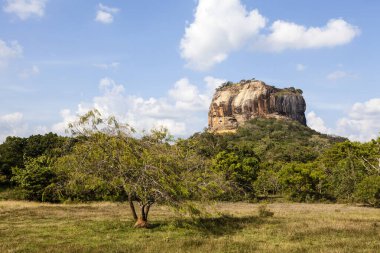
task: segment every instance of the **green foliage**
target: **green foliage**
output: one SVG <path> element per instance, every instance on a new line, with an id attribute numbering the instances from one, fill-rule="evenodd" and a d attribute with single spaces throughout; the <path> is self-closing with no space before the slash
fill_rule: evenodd
<path id="1" fill-rule="evenodd" d="M 18 137 L 7 137 L 4 143 L 0 145 L 0 174 L 2 177 L 0 184 L 8 184 L 10 179 L 12 176 L 12 167 L 24 167 L 24 155 L 23 151 L 25 146 L 25 139 Z"/>
<path id="2" fill-rule="evenodd" d="M 284 166 L 279 172 L 279 179 L 290 199 L 298 201 L 311 201 L 329 198 L 327 194 L 327 190 L 328 186 L 327 183 L 326 176 L 323 171 L 318 168 L 315 163 L 302 164 L 300 163 L 289 163 Z"/>
<path id="3" fill-rule="evenodd" d="M 0 174 L 0 185 L 5 184 L 7 181 L 7 177 L 4 175 Z"/>
<path id="4" fill-rule="evenodd" d="M 252 198 L 257 196 L 286 195 L 291 199 L 297 201 L 311 201 L 324 200 L 349 202 L 356 200 L 373 206 L 377 205 L 377 179 L 380 174 L 380 138 L 366 143 L 350 142 L 343 138 L 324 135 L 302 125 L 295 121 L 257 118 L 250 121 L 238 129 L 236 134 L 221 135 L 204 132 L 195 134 L 187 139 L 175 140 L 166 129 L 157 129 L 147 133 L 139 134 L 140 138 L 136 138 L 135 130 L 125 124 L 116 121 L 114 117 L 102 118 L 98 111 L 90 111 L 76 122 L 70 125 L 69 131 L 73 137 L 61 137 L 51 133 L 44 135 L 35 135 L 28 138 L 8 137 L 4 143 L 0 145 L 0 188 L 17 186 L 17 193 L 26 199 L 42 201 L 85 201 L 102 200 L 138 202 L 146 214 L 153 203 L 165 204 L 196 213 L 198 212 L 191 200 L 233 200 Z"/>
<path id="5" fill-rule="evenodd" d="M 53 191 L 62 193 L 68 198 L 74 200 L 101 200 L 126 196 L 124 197 L 129 201 L 134 218 L 137 219 L 133 199 L 139 203 L 141 214 L 138 221 L 146 222 L 150 207 L 156 203 L 169 205 L 184 209 L 183 207 L 189 199 L 208 200 L 223 193 L 224 180 L 221 175 L 210 170 L 207 165 L 208 161 L 199 156 L 194 150 L 186 148 L 182 145 L 177 145 L 166 129 L 153 130 L 150 134 L 145 134 L 139 139 L 132 136 L 133 130 L 128 125 L 118 122 L 112 117 L 105 119 L 101 118 L 100 112 L 92 111 L 82 117 L 70 127 L 71 133 L 79 139 L 70 153 L 59 158 L 55 164 L 55 170 L 59 179 Z M 142 223 L 136 223 L 139 227 Z"/>
<path id="6" fill-rule="evenodd" d="M 59 156 L 64 151 L 63 149 L 67 138 L 58 136 L 58 135 L 53 133 L 49 133 L 44 135 L 33 135 L 26 139 L 25 146 L 23 152 L 25 157 L 31 157 L 35 158 L 42 155 L 46 155 L 50 157 L 54 157 Z"/>
<path id="7" fill-rule="evenodd" d="M 228 143 L 226 139 L 219 135 L 216 135 L 205 131 L 201 133 L 196 133 L 188 139 L 178 141 L 177 144 L 183 148 L 193 150 L 198 154 L 206 158 L 210 158 L 214 156 L 218 153 L 222 151 L 227 147 Z"/>
<path id="8" fill-rule="evenodd" d="M 243 126 L 239 128 L 236 134 L 216 135 L 205 132 L 196 134 L 191 137 L 187 140 L 197 144 L 199 153 L 208 157 L 214 156 L 222 151 L 228 151 L 240 146 L 249 146 L 259 159 L 264 162 L 308 162 L 316 160 L 322 154 L 324 150 L 330 147 L 334 144 L 346 140 L 343 138 L 333 137 L 321 134 L 295 121 L 256 118 L 248 122 Z"/>
<path id="9" fill-rule="evenodd" d="M 220 85 L 216 90 L 218 91 L 222 90 L 227 87 L 229 87 L 235 85 L 233 82 L 229 81 L 227 82 L 226 82 Z"/>
<path id="10" fill-rule="evenodd" d="M 64 152 L 68 152 L 70 147 L 70 143 L 66 137 L 61 137 L 56 134 L 49 133 L 44 135 L 33 135 L 27 138 L 13 137 L 7 137 L 4 143 L 0 145 L 0 175 L 3 180 L 0 180 L 0 184 L 6 185 L 10 185 L 10 180 L 12 176 L 12 167 L 24 168 L 26 163 L 28 159 L 32 158 L 36 158 L 44 155 L 50 157 L 56 157 L 61 156 Z"/>
<path id="11" fill-rule="evenodd" d="M 319 165 L 323 168 L 330 186 L 330 193 L 337 199 L 348 201 L 354 200 L 354 193 L 358 184 L 367 176 L 379 173 L 379 167 L 378 158 L 380 157 L 380 153 L 378 149 L 378 145 L 376 142 L 362 143 L 346 141 L 335 145 L 325 151 L 318 160 Z"/>
<path id="12" fill-rule="evenodd" d="M 380 207 L 380 176 L 378 175 L 372 175 L 374 176 L 369 176 L 363 179 L 358 185 L 355 193 L 356 199 L 360 202 L 370 205 L 374 207 Z"/>
<path id="13" fill-rule="evenodd" d="M 280 191 L 281 187 L 281 186 L 278 173 L 272 169 L 268 168 L 266 169 L 262 169 L 259 171 L 257 179 L 253 184 L 254 189 L 257 194 L 266 196 L 271 195 L 275 195 Z"/>
<path id="14" fill-rule="evenodd" d="M 212 160 L 212 170 L 223 173 L 226 179 L 226 180 L 235 182 L 236 184 L 246 192 L 251 195 L 255 192 L 253 192 L 252 184 L 256 179 L 259 167 L 259 163 L 258 159 L 251 154 L 242 152 L 239 154 L 240 149 L 234 152 L 223 151 L 216 155 Z"/>
<path id="15" fill-rule="evenodd" d="M 31 158 L 27 160 L 25 164 L 25 168 L 21 168 L 15 167 L 12 170 L 14 175 L 11 180 L 17 184 L 18 188 L 21 192 L 23 198 L 29 200 L 41 201 L 50 199 L 44 197 L 45 189 L 52 183 L 55 177 L 54 171 L 51 166 L 51 160 L 45 156 L 41 156 L 37 158 Z"/>

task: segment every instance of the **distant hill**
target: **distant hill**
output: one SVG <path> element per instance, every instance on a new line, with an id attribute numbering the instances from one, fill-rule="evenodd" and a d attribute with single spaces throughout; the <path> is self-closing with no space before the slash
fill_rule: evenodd
<path id="1" fill-rule="evenodd" d="M 253 150 L 254 152 L 262 162 L 289 162 L 293 161 L 306 162 L 315 160 L 323 151 L 333 145 L 334 143 L 346 141 L 346 138 L 322 134 L 303 125 L 297 121 L 292 120 L 268 118 L 255 118 L 248 121 L 237 129 L 235 133 L 223 134 L 214 134 L 207 131 L 193 135 L 190 139 L 198 142 L 198 150 L 206 156 L 212 156 L 221 151 L 226 150 Z"/>
<path id="2" fill-rule="evenodd" d="M 289 88 L 281 89 L 268 85 L 261 81 L 257 80 L 243 80 L 238 83 L 227 82 L 221 85 L 216 91 L 213 97 L 210 107 L 208 117 L 209 130 L 212 132 L 234 132 L 240 126 L 250 119 L 260 118 L 292 119 L 306 126 L 306 116 L 305 118 L 306 103 L 302 95 L 302 90 L 291 87 Z"/>

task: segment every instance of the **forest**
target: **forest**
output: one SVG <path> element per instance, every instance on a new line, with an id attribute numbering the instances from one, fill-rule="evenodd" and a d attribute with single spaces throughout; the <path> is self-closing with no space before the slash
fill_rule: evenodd
<path id="1" fill-rule="evenodd" d="M 147 227 L 150 208 L 155 204 L 163 204 L 194 215 L 201 212 L 195 203 L 205 201 L 242 201 L 255 202 L 282 199 L 296 202 L 359 203 L 374 207 L 380 207 L 380 138 L 366 143 L 352 142 L 342 137 L 323 135 L 294 121 L 257 118 L 250 121 L 238 130 L 236 134 L 219 135 L 210 133 L 205 130 L 186 139 L 174 139 L 166 129 L 158 129 L 148 132 L 138 133 L 128 125 L 117 121 L 112 117 L 105 118 L 97 111 L 90 111 L 68 127 L 69 136 L 64 137 L 51 133 L 43 135 L 34 135 L 27 138 L 9 137 L 0 146 L 0 166 L 1 198 L 59 203 L 98 201 L 128 201 L 136 227 Z"/>

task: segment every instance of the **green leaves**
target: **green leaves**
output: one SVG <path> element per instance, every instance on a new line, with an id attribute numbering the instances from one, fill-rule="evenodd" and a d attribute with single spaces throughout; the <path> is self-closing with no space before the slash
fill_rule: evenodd
<path id="1" fill-rule="evenodd" d="M 328 190 L 327 192 L 328 186 L 327 181 L 324 172 L 320 169 L 316 163 L 300 164 L 302 163 L 291 163 L 285 165 L 279 172 L 279 178 L 280 182 L 290 198 L 293 200 L 302 201 L 311 201 L 325 199 L 329 199 Z"/>
<path id="2" fill-rule="evenodd" d="M 211 166 L 212 170 L 222 173 L 227 181 L 232 181 L 236 183 L 241 189 L 245 191 L 249 194 L 253 194 L 252 182 L 256 179 L 258 171 L 259 166 L 259 162 L 257 158 L 253 157 L 249 153 L 241 152 L 240 157 L 236 152 L 232 152 L 222 151 L 215 156 L 212 160 L 212 164 Z"/>
<path id="3" fill-rule="evenodd" d="M 370 205 L 374 207 L 380 207 L 380 175 L 374 175 L 364 178 L 358 185 L 355 194 L 356 200 L 363 203 Z"/>
<path id="4" fill-rule="evenodd" d="M 156 129 L 143 135 L 140 139 L 135 138 L 129 125 L 118 122 L 112 117 L 102 119 L 98 111 L 88 113 L 71 125 L 71 131 L 78 140 L 70 153 L 59 158 L 55 164 L 55 170 L 60 180 L 55 189 L 70 199 L 89 200 L 100 200 L 107 199 L 113 196 L 128 196 L 129 200 L 138 202 L 143 213 L 142 219 L 146 219 L 151 205 L 155 203 L 166 204 L 178 208 L 189 200 L 200 200 L 209 199 L 223 192 L 225 184 L 223 177 L 209 169 L 208 162 L 193 149 L 189 148 L 180 141 L 176 143 L 166 128 Z M 249 172 L 251 165 L 256 164 L 256 160 L 244 159 L 240 170 Z M 129 202 L 133 211 L 133 203 Z"/>
<path id="5" fill-rule="evenodd" d="M 12 170 L 13 174 L 12 181 L 16 183 L 21 191 L 25 199 L 31 200 L 42 201 L 42 197 L 44 193 L 46 187 L 50 185 L 55 177 L 55 174 L 51 166 L 52 162 L 51 159 L 45 156 L 41 156 L 37 158 L 32 158 L 27 161 L 24 168 L 14 167 Z"/>

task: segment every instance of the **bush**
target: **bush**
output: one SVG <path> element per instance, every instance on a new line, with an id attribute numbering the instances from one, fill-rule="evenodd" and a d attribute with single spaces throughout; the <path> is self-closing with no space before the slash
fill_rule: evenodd
<path id="1" fill-rule="evenodd" d="M 292 200 L 304 202 L 313 201 L 324 199 L 329 199 L 328 192 L 328 187 L 327 183 L 326 176 L 323 171 L 319 169 L 315 163 L 309 163 L 305 164 L 299 163 L 290 163 L 286 165 L 279 171 L 280 181 L 284 189 L 287 193 L 289 198 Z"/>
<path id="2" fill-rule="evenodd" d="M 24 199 L 38 201 L 42 201 L 45 189 L 52 183 L 55 177 L 55 174 L 53 170 L 50 166 L 51 160 L 45 156 L 41 156 L 41 157 L 29 159 L 25 164 L 25 168 L 21 168 L 15 167 L 12 170 L 13 174 L 12 181 L 16 183 L 21 194 Z M 46 195 L 44 200 L 50 200 Z"/>
<path id="3" fill-rule="evenodd" d="M 232 181 L 236 183 L 241 189 L 253 197 L 254 191 L 252 184 L 256 179 L 259 168 L 259 162 L 252 152 L 250 153 L 242 154 L 244 150 L 238 150 L 230 152 L 223 151 L 217 154 L 212 160 L 212 170 L 224 173 L 225 179 L 228 181 Z"/>
<path id="4" fill-rule="evenodd" d="M 374 207 L 380 207 L 380 176 L 370 176 L 363 179 L 358 185 L 355 194 L 357 200 L 364 203 Z"/>
<path id="5" fill-rule="evenodd" d="M 277 194 L 280 189 L 280 186 L 279 177 L 277 173 L 271 169 L 264 169 L 259 172 L 257 179 L 253 184 L 256 193 L 262 195 L 267 196 L 271 194 L 273 195 Z"/>

